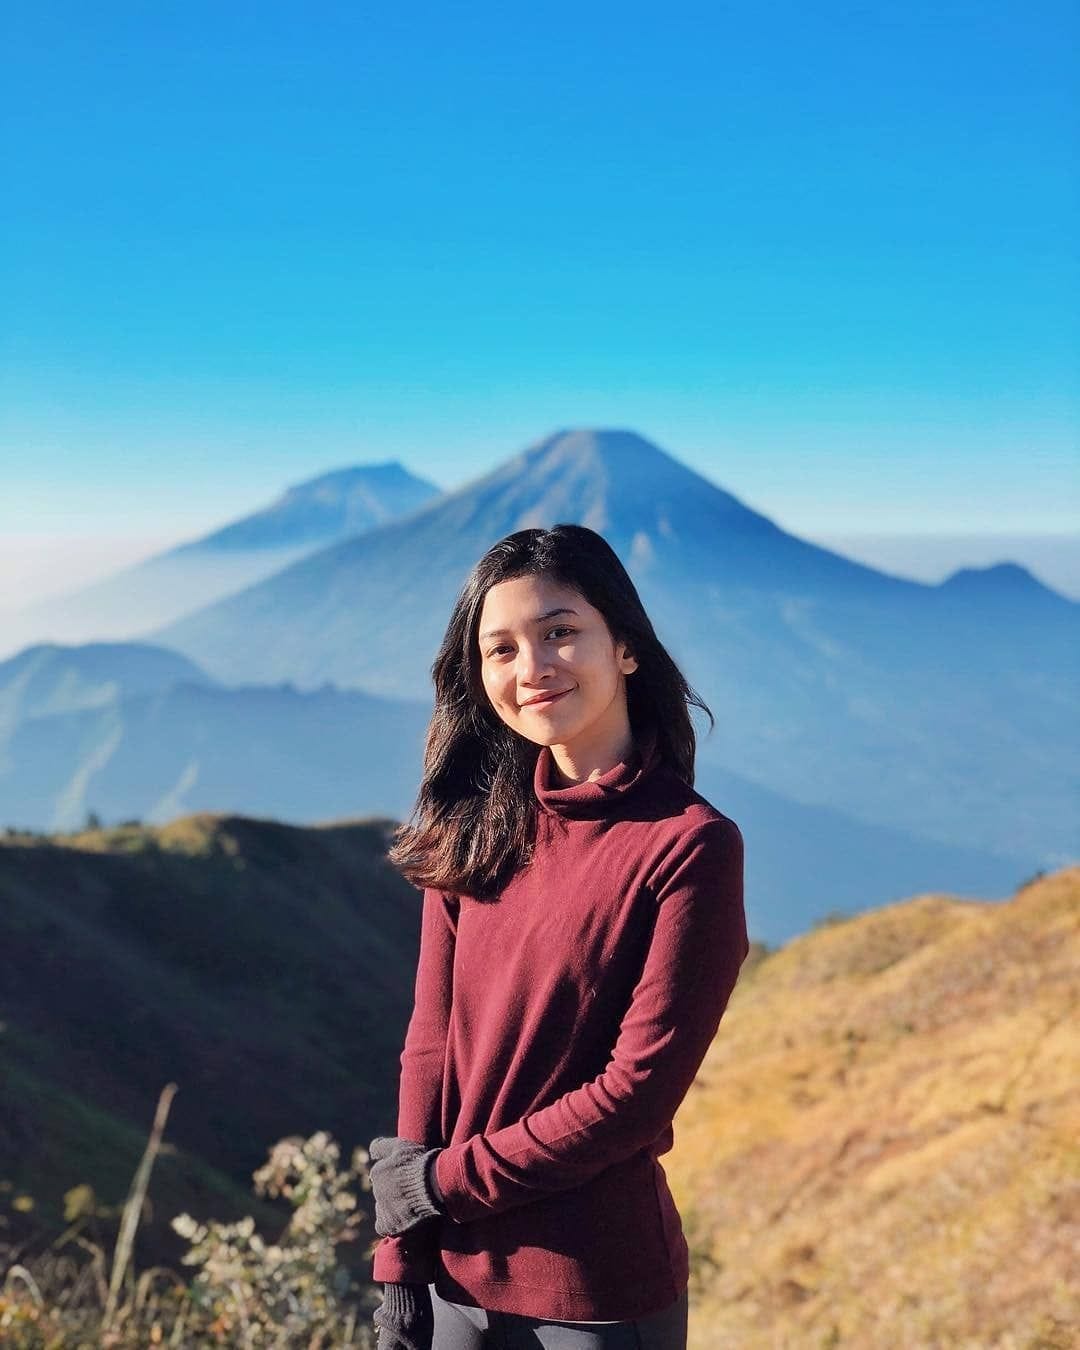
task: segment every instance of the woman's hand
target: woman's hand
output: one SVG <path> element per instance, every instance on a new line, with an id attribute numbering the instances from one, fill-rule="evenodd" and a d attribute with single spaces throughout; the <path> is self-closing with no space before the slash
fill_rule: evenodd
<path id="1" fill-rule="evenodd" d="M 444 1212 L 428 1172 L 441 1148 L 425 1149 L 423 1145 L 402 1138 L 378 1136 L 370 1142 L 368 1153 L 372 1163 L 368 1171 L 375 1200 L 375 1232 L 381 1236 L 394 1236 L 409 1230 L 427 1218 Z"/>
<path id="2" fill-rule="evenodd" d="M 431 1350 L 433 1334 L 433 1314 L 430 1290 L 426 1284 L 386 1282 L 383 1288 L 383 1302 L 375 1311 L 372 1319 L 378 1330 L 377 1350 Z"/>

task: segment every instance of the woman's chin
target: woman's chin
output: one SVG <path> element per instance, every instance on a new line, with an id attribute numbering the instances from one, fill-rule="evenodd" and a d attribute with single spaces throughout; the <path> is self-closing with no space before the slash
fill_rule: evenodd
<path id="1" fill-rule="evenodd" d="M 561 727 L 553 723 L 537 726 L 535 722 L 531 725 L 516 725 L 515 730 L 526 739 L 539 746 L 547 746 L 568 744 L 573 738 L 574 729 L 567 727 Z"/>

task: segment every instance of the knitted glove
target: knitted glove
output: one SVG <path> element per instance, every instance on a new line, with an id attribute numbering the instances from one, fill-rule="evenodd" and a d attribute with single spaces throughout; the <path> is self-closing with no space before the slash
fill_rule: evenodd
<path id="1" fill-rule="evenodd" d="M 426 1218 L 444 1213 L 444 1208 L 429 1176 L 440 1148 L 425 1149 L 423 1145 L 398 1137 L 379 1136 L 371 1141 L 368 1151 L 372 1164 L 368 1170 L 375 1201 L 375 1232 L 381 1236 L 399 1235 L 417 1225 Z"/>
<path id="2" fill-rule="evenodd" d="M 375 1311 L 372 1319 L 378 1330 L 377 1350 L 432 1350 L 434 1321 L 430 1291 L 426 1284 L 388 1282 L 383 1285 L 383 1302 Z"/>

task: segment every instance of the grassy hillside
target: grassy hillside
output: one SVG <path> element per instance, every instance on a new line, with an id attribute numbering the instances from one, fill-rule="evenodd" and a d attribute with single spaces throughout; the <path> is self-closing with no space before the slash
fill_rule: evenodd
<path id="1" fill-rule="evenodd" d="M 743 1350 L 844 1346 L 1028 1348 L 1074 1347 L 1080 1294 L 1080 1043 L 1076 1028 L 1080 983 L 1080 867 L 1035 880 L 1004 903 L 982 904 L 930 893 L 812 931 L 745 967 L 720 1031 L 676 1123 L 676 1146 L 665 1163 L 685 1221 L 695 1266 L 691 1350 L 736 1346 Z"/>
<path id="2" fill-rule="evenodd" d="M 252 1212 L 251 1177 L 277 1139 L 327 1129 L 346 1150 L 392 1128 L 400 1048 L 411 1003 L 419 924 L 419 895 L 384 860 L 392 822 L 377 820 L 304 828 L 233 816 L 196 815 L 159 828 L 131 826 L 52 837 L 11 834 L 0 838 L 0 1061 L 5 1109 L 0 1115 L 0 1178 L 34 1197 L 37 1221 L 47 1230 L 61 1225 L 63 1193 L 84 1182 L 109 1203 L 122 1202 L 141 1154 L 160 1091 L 169 1080 L 179 1084 L 166 1135 L 176 1154 L 160 1160 L 150 1193 L 167 1218 L 184 1208 L 196 1216 Z"/>
<path id="3" fill-rule="evenodd" d="M 1080 972 L 1080 867 L 1036 879 L 1005 902 L 989 904 L 932 893 L 817 927 L 773 952 L 754 944 L 716 1040 L 676 1121 L 676 1147 L 665 1159 L 693 1251 L 691 1350 L 817 1350 L 835 1346 L 1065 1350 L 1080 1286 L 1080 1039 L 1076 1034 Z M 122 1203 L 138 1164 L 161 1087 L 180 1084 L 148 1195 L 154 1211 L 140 1224 L 138 1266 L 176 1258 L 167 1220 L 184 1210 L 199 1218 L 274 1217 L 251 1193 L 251 1175 L 280 1138 L 328 1130 L 346 1150 L 392 1130 L 400 1047 L 412 999 L 420 897 L 384 860 L 392 822 L 378 820 L 305 828 L 234 816 L 196 815 L 157 829 L 133 826 L 49 838 L 13 835 L 0 839 L 0 1183 L 0 1216 L 60 1229 L 65 1191 L 88 1183 L 106 1204 Z M 11 1210 L 19 1193 L 35 1197 L 31 1216 Z"/>

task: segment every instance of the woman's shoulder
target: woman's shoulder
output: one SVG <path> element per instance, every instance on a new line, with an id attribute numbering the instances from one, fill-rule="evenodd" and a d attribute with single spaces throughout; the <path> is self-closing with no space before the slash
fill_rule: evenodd
<path id="1" fill-rule="evenodd" d="M 731 825 L 736 824 L 721 808 L 686 781 L 667 763 L 658 763 L 651 776 L 652 796 L 654 804 L 667 810 L 663 813 L 673 820 L 684 821 L 688 829 L 709 822 L 727 822 Z"/>
<path id="2" fill-rule="evenodd" d="M 742 846 L 742 836 L 738 825 L 733 819 L 667 765 L 658 765 L 653 776 L 650 818 L 653 833 L 669 847 L 674 845 L 686 848 L 698 846 L 717 847 Z"/>

